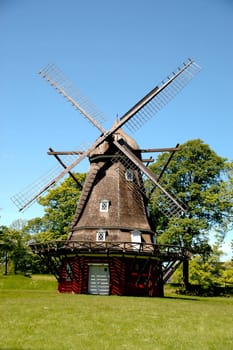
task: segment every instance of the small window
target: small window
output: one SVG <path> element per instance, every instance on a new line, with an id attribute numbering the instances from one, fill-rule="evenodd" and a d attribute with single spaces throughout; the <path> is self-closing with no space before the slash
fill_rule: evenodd
<path id="1" fill-rule="evenodd" d="M 133 181 L 134 177 L 134 173 L 132 169 L 127 169 L 125 173 L 125 177 L 127 181 Z"/>
<path id="2" fill-rule="evenodd" d="M 68 262 L 66 265 L 66 281 L 70 281 L 68 282 L 72 281 L 72 277 L 73 273 L 72 275 L 72 269 L 70 264 Z"/>
<path id="3" fill-rule="evenodd" d="M 102 230 L 98 230 L 100 231 L 97 231 L 96 236 L 96 241 L 105 241 L 106 235 L 106 231 Z"/>
<path id="4" fill-rule="evenodd" d="M 109 208 L 109 200 L 104 200 L 106 199 L 102 200 L 101 199 L 100 206 L 100 211 L 103 212 L 108 212 Z"/>

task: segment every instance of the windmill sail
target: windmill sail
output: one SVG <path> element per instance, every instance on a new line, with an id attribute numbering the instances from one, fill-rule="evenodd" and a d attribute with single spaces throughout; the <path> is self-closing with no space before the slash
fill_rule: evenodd
<path id="1" fill-rule="evenodd" d="M 80 162 L 83 158 L 83 154 L 81 151 L 81 156 L 77 158 L 76 151 L 75 153 L 70 155 L 63 158 L 63 168 L 65 164 L 65 168 L 61 173 L 61 167 L 62 166 L 58 165 L 48 171 L 33 183 L 25 188 L 23 190 L 11 197 L 12 202 L 16 205 L 21 212 L 32 204 L 46 191 L 54 185 L 64 176 L 70 171 L 70 166 L 77 162 Z M 71 167 L 73 168 L 75 166 L 75 165 Z M 78 148 L 81 149 L 81 147 Z"/>
<path id="2" fill-rule="evenodd" d="M 137 103 L 115 123 L 109 131 L 105 131 L 101 124 L 104 116 L 100 113 L 88 102 L 82 96 L 55 66 L 49 65 L 39 72 L 55 89 L 56 89 L 96 127 L 100 130 L 102 134 L 93 144 L 90 148 L 85 151 L 71 163 L 61 172 L 46 182 L 44 177 L 36 194 L 34 189 L 38 186 L 32 186 L 30 191 L 24 191 L 13 197 L 12 199 L 22 210 L 34 202 L 37 198 L 63 178 L 67 174 L 86 157 L 106 140 L 112 136 L 118 129 L 125 125 L 134 132 L 153 116 L 173 98 L 201 69 L 194 61 L 190 60 L 188 63 L 184 64 L 182 68 L 178 68 L 177 72 L 172 74 L 167 80 L 153 89 L 143 98 Z M 145 175 L 148 170 L 145 166 L 144 170 Z M 161 188 L 160 184 L 156 183 L 157 188 Z M 34 193 L 30 199 L 29 194 Z M 126 148 L 123 147 L 123 154 Z M 184 211 L 181 206 L 180 210 Z M 163 193 L 163 188 L 160 189 Z M 164 194 L 168 197 L 170 195 Z M 151 181 L 157 181 L 155 179 Z M 172 202 L 174 200 L 170 198 Z"/>
<path id="3" fill-rule="evenodd" d="M 156 87 L 132 108 L 124 115 L 121 118 L 121 124 L 126 126 L 131 132 L 135 132 L 150 119 L 154 116 L 171 100 L 176 96 L 201 69 L 194 61 L 190 60 L 187 64 L 184 64 L 182 68 L 178 68 L 177 71 L 167 78 L 166 82 L 163 82 Z"/>
<path id="4" fill-rule="evenodd" d="M 41 189 L 44 188 L 43 192 L 52 185 L 53 181 L 51 180 L 55 177 L 61 172 L 61 166 L 57 166 L 51 169 L 43 175 L 32 184 L 28 186 L 18 193 L 11 197 L 12 202 L 13 202 L 20 211 L 29 206 L 36 201 L 36 200 L 42 193 Z"/>
<path id="5" fill-rule="evenodd" d="M 81 93 L 65 76 L 55 65 L 49 64 L 43 69 L 38 73 L 50 83 L 51 87 L 52 86 L 67 99 L 67 101 L 71 103 L 76 109 L 78 109 L 83 116 L 103 133 L 106 132 L 105 131 L 101 124 L 106 120 L 105 116 L 102 112 L 98 111 L 96 107 L 85 97 Z"/>

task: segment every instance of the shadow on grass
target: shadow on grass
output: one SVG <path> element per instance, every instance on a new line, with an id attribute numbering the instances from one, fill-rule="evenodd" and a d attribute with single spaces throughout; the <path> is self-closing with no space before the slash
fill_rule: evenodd
<path id="1" fill-rule="evenodd" d="M 199 298 L 189 297 L 182 297 L 178 296 L 180 297 L 172 296 L 164 296 L 163 299 L 172 299 L 177 300 L 192 301 L 199 301 Z"/>

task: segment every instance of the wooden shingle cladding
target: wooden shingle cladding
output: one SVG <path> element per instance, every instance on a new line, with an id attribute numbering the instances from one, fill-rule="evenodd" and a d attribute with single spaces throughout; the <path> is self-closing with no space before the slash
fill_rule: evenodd
<path id="1" fill-rule="evenodd" d="M 90 158 L 90 169 L 85 182 L 82 193 L 71 227 L 71 233 L 68 240 L 81 240 L 96 241 L 96 232 L 101 229 L 106 231 L 106 241 L 131 241 L 131 232 L 136 230 L 142 232 L 142 240 L 146 242 L 152 242 L 154 233 L 150 226 L 147 214 L 146 205 L 146 198 L 142 190 L 138 190 L 142 185 L 142 180 L 141 175 L 138 170 L 127 168 L 120 158 L 114 145 L 110 142 L 107 146 L 105 142 L 104 148 L 97 151 Z M 108 203 L 107 210 L 101 210 L 101 203 L 104 201 Z M 134 179 L 127 179 L 127 171 L 131 170 Z M 128 142 L 135 147 L 138 147 L 136 143 L 127 136 Z M 137 148 L 134 152 L 140 157 L 140 153 Z M 101 153 L 104 149 L 105 153 Z"/>

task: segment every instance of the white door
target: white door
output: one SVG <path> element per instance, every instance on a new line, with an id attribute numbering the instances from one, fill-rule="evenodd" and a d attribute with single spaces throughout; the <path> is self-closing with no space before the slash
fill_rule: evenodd
<path id="1" fill-rule="evenodd" d="M 88 293 L 91 294 L 105 295 L 109 295 L 109 269 L 108 264 L 101 264 L 103 265 L 97 264 L 92 264 L 94 265 L 89 265 L 89 269 L 88 288 Z"/>

